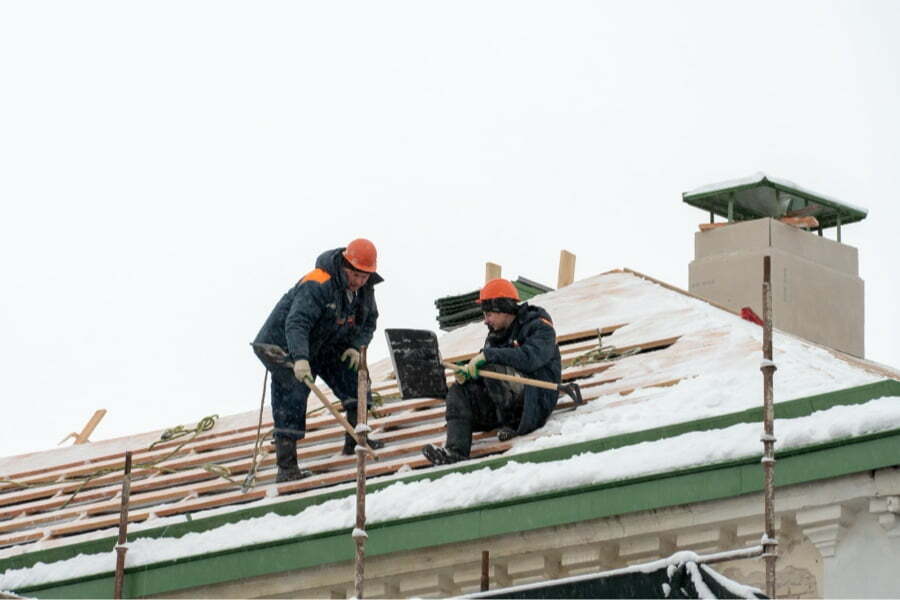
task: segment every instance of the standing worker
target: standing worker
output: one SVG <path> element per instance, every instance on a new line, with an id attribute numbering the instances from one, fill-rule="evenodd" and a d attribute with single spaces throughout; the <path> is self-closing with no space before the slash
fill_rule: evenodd
<path id="1" fill-rule="evenodd" d="M 277 365 L 258 348 L 254 351 L 272 375 L 271 393 L 275 448 L 278 468 L 276 482 L 292 481 L 306 477 L 312 473 L 298 468 L 296 444 L 306 433 L 307 400 L 310 390 L 305 380 L 314 381 L 319 374 L 340 400 L 351 425 L 357 425 L 357 370 L 360 358 L 359 347 L 369 344 L 375 331 L 378 314 L 374 294 L 374 285 L 384 280 L 376 273 L 377 251 L 371 241 L 360 238 L 350 242 L 346 248 L 338 248 L 324 252 L 317 259 L 314 270 L 308 273 L 281 298 L 258 334 L 254 343 L 273 344 L 285 349 L 293 365 L 293 369 Z M 357 442 L 349 435 L 345 435 L 344 454 L 352 454 Z M 383 442 L 368 438 L 371 449 L 383 448 Z"/>
<path id="2" fill-rule="evenodd" d="M 561 358 L 552 321 L 546 310 L 520 302 L 517 288 L 508 280 L 497 278 L 488 282 L 480 291 L 479 300 L 489 332 L 483 350 L 457 372 L 459 382 L 450 387 L 446 400 L 447 437 L 444 448 L 428 444 L 422 450 L 425 457 L 434 464 L 448 464 L 469 458 L 473 431 L 488 431 L 496 428 L 499 441 L 506 441 L 518 435 L 525 435 L 543 426 L 557 404 L 559 392 L 516 383 L 479 377 L 479 372 L 484 370 L 541 380 L 558 384 L 561 378 Z"/>

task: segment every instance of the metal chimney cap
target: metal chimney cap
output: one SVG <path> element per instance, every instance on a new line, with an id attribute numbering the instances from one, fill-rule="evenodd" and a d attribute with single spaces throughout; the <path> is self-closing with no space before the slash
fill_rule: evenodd
<path id="1" fill-rule="evenodd" d="M 776 218 L 799 216 L 814 216 L 818 221 L 821 229 L 843 225 L 863 220 L 867 215 L 867 209 L 855 206 L 803 188 L 789 181 L 768 176 L 762 172 L 747 177 L 703 186 L 682 194 L 683 201 L 688 204 L 729 219 L 729 204 L 731 203 L 731 218 L 736 221 L 750 220 L 767 217 Z"/>

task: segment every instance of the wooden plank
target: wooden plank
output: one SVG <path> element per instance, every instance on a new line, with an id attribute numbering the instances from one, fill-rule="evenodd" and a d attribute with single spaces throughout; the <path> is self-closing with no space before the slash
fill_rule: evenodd
<path id="1" fill-rule="evenodd" d="M 221 506 L 242 504 L 264 498 L 267 494 L 267 490 L 252 490 L 245 493 L 239 492 L 218 496 L 211 498 L 199 499 L 182 503 L 175 506 L 165 508 L 154 511 L 157 516 L 163 517 L 213 508 Z"/>
<path id="2" fill-rule="evenodd" d="M 593 400 L 602 396 L 608 396 L 614 394 L 622 396 L 626 396 L 636 391 L 644 389 L 667 387 L 674 385 L 688 377 L 680 377 L 657 382 L 652 382 L 640 385 L 629 384 L 602 389 L 596 394 L 593 389 L 590 394 L 584 395 L 584 401 Z"/>
<path id="3" fill-rule="evenodd" d="M 120 515 L 115 514 L 111 515 L 77 520 L 69 524 L 49 528 L 48 533 L 48 537 L 59 537 L 89 531 L 117 526 L 120 521 Z M 140 522 L 146 520 L 150 515 L 148 511 L 145 510 L 141 511 L 130 511 L 126 520 L 130 523 Z"/>
<path id="4" fill-rule="evenodd" d="M 662 382 L 639 386 L 618 391 L 618 394 L 623 396 L 628 395 L 640 389 L 644 389 L 664 387 L 669 387 L 681 382 L 684 378 L 681 377 L 668 380 Z"/>
<path id="5" fill-rule="evenodd" d="M 78 445 L 83 444 L 88 442 L 90 436 L 93 432 L 98 424 L 107 413 L 107 409 L 98 409 L 91 418 L 79 434 L 77 434 L 74 444 Z"/>
<path id="6" fill-rule="evenodd" d="M 794 227 L 806 229 L 813 229 L 819 226 L 818 220 L 812 216 L 787 216 L 775 220 Z M 702 232 L 708 231 L 735 224 L 741 221 L 735 221 L 733 222 L 705 223 L 699 224 L 699 230 Z"/>
<path id="7" fill-rule="evenodd" d="M 11 546 L 37 541 L 45 537 L 45 532 L 41 530 L 33 532 L 0 537 L 0 548 L 4 547 Z"/>
<path id="8" fill-rule="evenodd" d="M 567 355 L 580 353 L 598 348 L 601 344 L 597 341 L 585 344 L 560 346 L 560 353 L 562 357 L 566 357 Z"/>
<path id="9" fill-rule="evenodd" d="M 298 481 L 277 485 L 278 495 L 284 495 L 350 481 L 355 477 L 355 470 L 348 469 L 341 471 L 317 475 Z M 412 468 L 431 467 L 431 463 L 420 454 L 419 455 L 382 463 L 375 462 L 369 466 L 370 478 L 394 473 L 400 470 L 404 465 L 408 465 Z M 470 456 L 474 458 L 507 450 L 512 446 L 511 442 L 495 442 L 495 443 L 473 446 Z"/>
<path id="10" fill-rule="evenodd" d="M 681 336 L 673 336 L 673 337 L 656 340 L 615 348 L 617 354 L 622 354 L 634 350 L 639 349 L 639 353 L 665 348 L 674 344 Z M 563 367 L 567 368 L 573 365 L 577 357 L 563 360 Z"/>
<path id="11" fill-rule="evenodd" d="M 609 362 L 589 367 L 572 370 L 567 370 L 563 372 L 561 379 L 564 381 L 573 381 L 571 380 L 587 377 L 602 372 L 612 367 L 614 363 Z"/>
<path id="12" fill-rule="evenodd" d="M 559 259 L 558 276 L 557 289 L 563 288 L 574 282 L 574 278 L 576 258 L 576 255 L 566 250 L 561 250 Z"/>
<path id="13" fill-rule="evenodd" d="M 59 495 L 47 500 L 41 500 L 19 504 L 4 510 L 0 511 L 0 519 L 14 518 L 20 516 L 29 515 L 57 509 L 65 505 L 69 500 L 70 495 Z M 118 493 L 118 489 L 108 488 L 81 493 L 77 496 L 76 501 L 69 504 L 80 510 L 82 505 L 87 503 L 100 501 L 115 497 Z"/>
<path id="14" fill-rule="evenodd" d="M 491 280 L 497 278 L 501 278 L 502 269 L 501 265 L 491 262 L 485 262 L 485 278 L 484 280 L 485 284 Z"/>
<path id="15" fill-rule="evenodd" d="M 619 381 L 623 378 L 620 377 L 613 377 L 615 378 L 602 379 L 585 383 L 580 384 L 579 387 L 583 390 L 587 388 L 600 386 L 605 385 Z"/>

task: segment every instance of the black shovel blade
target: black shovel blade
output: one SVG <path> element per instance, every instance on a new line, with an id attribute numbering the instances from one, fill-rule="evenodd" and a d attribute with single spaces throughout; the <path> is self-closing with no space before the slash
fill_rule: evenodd
<path id="1" fill-rule="evenodd" d="M 402 399 L 421 398 L 445 398 L 448 390 L 444 368 L 442 364 L 436 335 L 432 331 L 411 329 L 386 329 L 385 332 L 391 359 L 397 377 Z"/>

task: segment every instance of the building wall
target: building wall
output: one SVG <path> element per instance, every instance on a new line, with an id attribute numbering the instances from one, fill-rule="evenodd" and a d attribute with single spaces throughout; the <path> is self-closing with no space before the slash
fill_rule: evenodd
<path id="1" fill-rule="evenodd" d="M 686 549 L 703 554 L 758 545 L 762 536 L 764 507 L 761 493 L 733 498 L 633 513 L 572 524 L 369 558 L 366 565 L 366 597 L 447 597 L 479 590 L 481 551 L 490 551 L 492 589 L 586 573 L 594 573 L 662 558 Z M 900 546 L 895 525 L 900 499 L 900 468 L 890 468 L 778 489 L 775 497 L 780 558 L 777 563 L 777 596 L 798 598 L 900 597 L 900 580 L 896 565 L 900 564 Z M 212 586 L 192 588 L 165 597 L 201 598 L 267 597 L 352 598 L 354 564 L 346 562 Z M 735 580 L 765 590 L 764 565 L 760 558 L 718 563 L 713 568 Z"/>
<path id="2" fill-rule="evenodd" d="M 858 512 L 851 516 L 841 533 L 834 555 L 825 558 L 824 596 L 831 598 L 900 598 L 900 527 L 896 526 L 896 517 L 891 513 L 874 514 L 863 506 Z M 878 516 L 890 516 L 885 524 L 879 523 Z"/>

